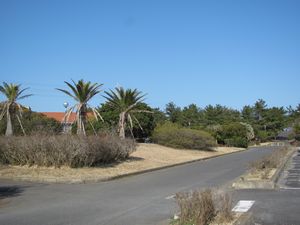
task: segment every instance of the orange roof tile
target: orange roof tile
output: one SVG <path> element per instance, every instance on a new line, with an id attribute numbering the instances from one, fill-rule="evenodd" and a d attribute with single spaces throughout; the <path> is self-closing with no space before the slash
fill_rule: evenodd
<path id="1" fill-rule="evenodd" d="M 54 119 L 59 122 L 65 122 L 63 121 L 64 119 L 65 113 L 63 112 L 42 112 L 40 113 L 46 116 L 46 117 Z M 74 112 L 72 112 L 69 117 L 67 122 L 69 123 L 73 123 L 76 119 L 76 113 Z M 91 113 L 87 113 L 87 115 L 89 118 L 93 117 L 93 114 Z"/>
<path id="2" fill-rule="evenodd" d="M 46 116 L 46 117 L 54 119 L 59 122 L 64 122 L 63 120 L 64 120 L 65 113 L 63 112 L 42 112 L 40 113 Z M 71 123 L 73 123 L 75 121 L 76 117 L 76 113 L 72 112 L 70 115 L 69 119 L 66 122 Z"/>

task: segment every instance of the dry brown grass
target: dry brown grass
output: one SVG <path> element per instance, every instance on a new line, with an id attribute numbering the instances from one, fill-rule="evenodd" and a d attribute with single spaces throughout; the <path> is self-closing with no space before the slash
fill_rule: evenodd
<path id="1" fill-rule="evenodd" d="M 215 199 L 216 208 L 218 209 L 216 218 L 214 220 L 216 224 L 224 224 L 229 223 L 234 219 L 234 215 L 232 211 L 233 205 L 233 203 L 231 195 L 228 193 L 221 192 L 221 193 L 216 194 L 216 201 Z"/>
<path id="2" fill-rule="evenodd" d="M 135 149 L 136 145 L 134 141 L 130 139 L 121 139 L 117 136 L 109 134 L 104 134 L 96 136 L 55 135 L 39 135 L 24 136 L 0 137 L 0 163 L 11 165 L 44 166 L 48 167 L 52 166 L 57 167 L 65 166 L 77 168 L 80 167 L 91 167 L 126 159 Z"/>
<path id="3" fill-rule="evenodd" d="M 115 163 L 100 167 L 88 168 L 86 167 L 77 169 L 65 167 L 58 168 L 50 167 L 7 166 L 0 168 L 0 178 L 16 179 L 46 182 L 62 182 L 75 183 L 105 180 L 124 175 L 146 170 L 153 169 L 176 164 L 205 158 L 244 150 L 245 149 L 237 148 L 219 147 L 215 148 L 215 151 L 201 151 L 195 150 L 184 151 L 154 144 L 138 144 L 137 149 L 128 159 L 120 163 Z"/>
<path id="4" fill-rule="evenodd" d="M 227 193 L 215 191 L 207 189 L 203 191 L 183 192 L 176 194 L 176 200 L 180 210 L 179 215 L 179 219 L 172 224 L 181 225 L 188 225 L 192 224 L 196 225 L 219 224 L 229 224 L 233 221 L 234 217 L 232 210 L 232 201 L 231 196 Z"/>
<path id="5" fill-rule="evenodd" d="M 289 147 L 281 147 L 281 148 L 277 150 L 271 154 L 259 160 L 250 163 L 250 173 L 248 177 L 248 180 L 263 179 L 270 179 L 276 171 L 276 170 L 280 165 L 286 161 L 286 157 L 290 151 L 292 151 L 293 150 Z"/>

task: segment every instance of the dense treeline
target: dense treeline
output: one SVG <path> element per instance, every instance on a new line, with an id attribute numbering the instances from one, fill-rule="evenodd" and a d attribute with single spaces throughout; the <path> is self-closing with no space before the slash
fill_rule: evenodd
<path id="1" fill-rule="evenodd" d="M 118 134 L 120 138 L 131 137 L 141 141 L 157 140 L 161 137 L 165 137 L 167 133 L 177 137 L 180 132 L 185 138 L 189 135 L 194 135 L 193 139 L 201 134 L 186 129 L 196 130 L 207 133 L 200 133 L 212 141 L 207 135 L 208 134 L 214 138 L 218 144 L 233 146 L 247 147 L 250 142 L 259 142 L 277 139 L 279 134 L 284 128 L 288 131 L 285 137 L 299 139 L 300 135 L 300 104 L 295 108 L 289 107 L 285 109 L 284 107 L 269 107 L 264 100 L 260 99 L 252 105 L 245 105 L 241 111 L 220 105 L 209 105 L 204 108 L 200 108 L 195 103 L 184 107 L 179 107 L 175 103 L 171 102 L 167 104 L 164 110 L 157 108 L 152 108 L 144 102 L 144 94 L 136 89 L 124 89 L 120 87 L 105 93 L 104 97 L 107 101 L 95 108 L 88 106 L 88 101 L 102 91 L 99 88 L 103 85 L 80 80 L 77 82 L 70 83 L 65 82 L 70 90 L 58 89 L 77 101 L 77 104 L 67 109 L 68 114 L 75 110 L 76 114 L 76 120 L 73 126 L 73 132 L 79 134 L 95 134 L 103 131 L 107 131 Z M 62 124 L 23 107 L 16 101 L 31 95 L 22 95 L 27 88 L 21 90 L 20 85 L 8 84 L 4 82 L 1 91 L 9 99 L 0 105 L 1 111 L 0 134 L 14 135 L 30 134 L 38 132 L 44 132 L 54 134 L 59 134 L 62 130 Z M 96 116 L 92 119 L 86 115 L 90 112 Z M 156 137 L 153 139 L 154 132 Z"/>
<path id="2" fill-rule="evenodd" d="M 205 131 L 211 134 L 220 144 L 240 146 L 246 146 L 251 141 L 261 142 L 276 139 L 277 135 L 285 128 L 290 127 L 294 128 L 289 137 L 299 139 L 300 129 L 300 104 L 295 108 L 290 107 L 286 109 L 282 107 L 268 107 L 265 101 L 260 99 L 252 105 L 247 105 L 240 111 L 220 105 L 209 105 L 202 109 L 193 103 L 183 108 L 176 106 L 173 102 L 167 104 L 164 111 L 157 108 L 153 109 L 145 103 L 139 103 L 136 108 L 140 110 L 152 111 L 154 113 L 148 114 L 136 114 L 137 121 L 133 121 L 133 128 L 131 134 L 130 129 L 126 129 L 126 136 L 133 136 L 138 140 L 142 141 L 151 139 L 153 132 L 157 126 L 167 122 L 171 122 L 185 128 Z M 27 134 L 39 132 L 57 133 L 61 132 L 61 124 L 38 113 L 28 110 L 24 110 L 22 120 L 24 129 Z M 96 132 L 104 131 L 117 132 L 119 114 L 118 110 L 114 109 L 106 102 L 97 107 L 97 108 L 103 119 L 103 121 L 92 119 L 91 123 Z M 14 133 L 18 135 L 23 134 L 16 118 L 12 117 L 12 122 L 14 125 Z M 6 119 L 0 121 L 0 134 L 5 134 Z M 87 125 L 87 133 L 91 135 L 94 131 L 90 125 Z"/>
<path id="3" fill-rule="evenodd" d="M 138 108 L 142 109 L 151 110 L 155 113 L 151 114 L 143 114 L 139 115 L 139 122 L 143 130 L 138 129 L 138 124 L 134 122 L 134 128 L 133 132 L 135 137 L 141 139 L 151 137 L 155 128 L 167 122 L 171 122 L 180 126 L 183 128 L 187 128 L 209 132 L 217 140 L 219 144 L 241 146 L 246 147 L 250 141 L 262 142 L 276 139 L 279 133 L 288 127 L 294 127 L 294 132 L 289 132 L 289 138 L 293 138 L 298 135 L 300 128 L 300 104 L 295 108 L 289 107 L 286 109 L 283 107 L 268 107 L 264 100 L 260 99 L 252 105 L 247 105 L 243 107 L 241 111 L 220 105 L 209 105 L 204 108 L 200 108 L 195 104 L 191 104 L 185 107 L 180 107 L 172 102 L 167 104 L 163 111 L 158 109 L 151 109 L 147 104 L 143 103 L 139 104 Z M 95 123 L 95 128 L 100 129 L 107 128 L 112 129 L 116 126 L 116 122 L 118 117 L 118 113 L 110 109 L 109 105 L 106 102 L 97 108 L 103 117 L 104 121 Z M 130 135 L 129 130 L 127 134 Z"/>

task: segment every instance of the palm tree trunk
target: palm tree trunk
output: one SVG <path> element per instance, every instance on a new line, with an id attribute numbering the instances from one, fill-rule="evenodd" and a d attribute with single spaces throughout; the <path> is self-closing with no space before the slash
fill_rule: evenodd
<path id="1" fill-rule="evenodd" d="M 13 134 L 12 123 L 11 119 L 11 115 L 8 109 L 7 111 L 7 124 L 6 131 L 5 135 L 8 136 L 12 136 Z"/>
<path id="2" fill-rule="evenodd" d="M 119 132 L 119 136 L 121 139 L 125 139 L 125 112 L 121 112 L 119 116 L 119 126 L 118 128 Z"/>
<path id="3" fill-rule="evenodd" d="M 80 135 L 86 135 L 85 128 L 86 123 L 87 119 L 87 114 L 85 110 L 83 109 L 78 112 L 79 113 L 77 123 L 77 134 Z"/>
<path id="4" fill-rule="evenodd" d="M 82 121 L 81 116 L 79 111 L 79 115 L 77 117 L 77 135 L 81 135 L 82 133 Z"/>

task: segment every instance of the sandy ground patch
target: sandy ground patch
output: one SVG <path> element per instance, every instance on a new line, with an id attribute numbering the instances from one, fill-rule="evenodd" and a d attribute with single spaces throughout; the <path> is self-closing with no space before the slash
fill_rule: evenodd
<path id="1" fill-rule="evenodd" d="M 108 180 L 120 176 L 134 173 L 146 170 L 149 170 L 201 159 L 230 153 L 245 150 L 241 148 L 218 147 L 213 151 L 203 151 L 175 149 L 154 144 L 139 144 L 136 150 L 129 159 L 123 162 L 112 164 L 94 168 L 80 168 L 76 169 L 65 167 L 60 168 L 16 166 L 4 166 L 0 168 L 0 178 L 33 181 L 40 182 L 71 183 L 77 183 L 99 181 Z"/>

